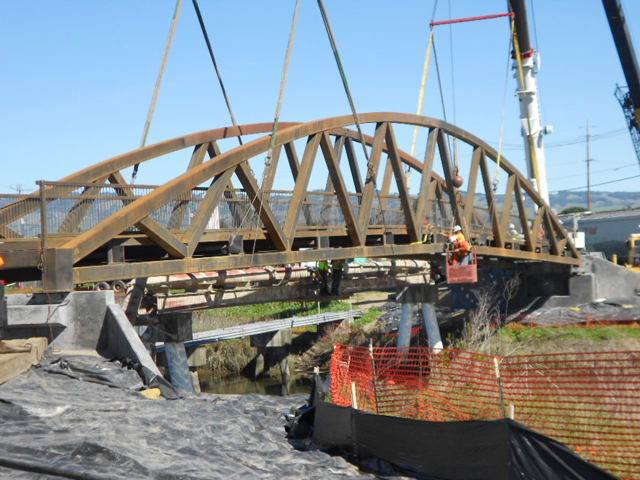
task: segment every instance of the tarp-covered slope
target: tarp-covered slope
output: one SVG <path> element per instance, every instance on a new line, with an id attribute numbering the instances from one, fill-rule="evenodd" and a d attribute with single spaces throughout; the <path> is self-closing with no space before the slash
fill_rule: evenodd
<path id="1" fill-rule="evenodd" d="M 302 395 L 281 398 L 256 395 L 234 396 L 202 394 L 175 400 L 150 400 L 135 391 L 139 384 L 118 373 L 120 388 L 80 380 L 38 367 L 0 386 L 0 478 L 33 480 L 88 479 L 130 480 L 137 479 L 179 480 L 244 479 L 325 479 L 354 477 L 372 479 L 377 477 L 365 475 L 341 457 L 332 457 L 318 451 L 299 452 L 284 437 L 282 411 L 305 402 Z M 74 358 L 74 375 L 81 371 L 84 378 L 96 378 L 91 371 L 102 369 L 105 382 L 115 384 L 108 364 L 99 365 L 92 358 L 84 365 Z"/>

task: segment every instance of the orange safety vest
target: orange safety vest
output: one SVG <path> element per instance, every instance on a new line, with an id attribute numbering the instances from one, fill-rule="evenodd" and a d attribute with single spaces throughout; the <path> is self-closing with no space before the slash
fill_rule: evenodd
<path id="1" fill-rule="evenodd" d="M 453 252 L 453 259 L 452 257 L 453 264 L 457 264 L 461 257 L 465 257 L 469 254 L 470 250 L 470 246 L 468 242 L 464 239 L 464 235 L 460 232 L 455 235 L 458 239 L 456 246 L 456 251 Z"/>
<path id="2" fill-rule="evenodd" d="M 466 240 L 463 239 L 458 241 L 458 247 L 460 251 L 460 256 L 465 256 L 469 253 L 470 249 L 470 245 L 469 244 Z"/>

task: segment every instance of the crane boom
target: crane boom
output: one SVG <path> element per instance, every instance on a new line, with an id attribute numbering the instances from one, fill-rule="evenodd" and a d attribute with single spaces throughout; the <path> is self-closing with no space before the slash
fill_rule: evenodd
<path id="1" fill-rule="evenodd" d="M 638 161 L 640 164 L 640 131 L 638 127 L 640 123 L 640 71 L 629 31 L 620 0 L 603 0 L 603 4 L 622 67 L 627 83 L 627 88 L 616 86 L 615 95 L 623 109 Z"/>
<path id="2" fill-rule="evenodd" d="M 536 72 L 534 68 L 534 49 L 530 41 L 527 12 L 524 0 L 508 0 L 509 10 L 514 13 L 515 28 L 518 41 L 518 48 L 513 50 L 513 66 L 518 85 L 517 95 L 519 96 L 520 116 L 527 163 L 528 176 L 545 202 L 549 204 L 549 199 L 544 142 L 544 134 L 552 132 L 551 127 L 543 127 L 540 110 Z M 521 54 L 519 59 L 517 55 L 517 50 Z"/>

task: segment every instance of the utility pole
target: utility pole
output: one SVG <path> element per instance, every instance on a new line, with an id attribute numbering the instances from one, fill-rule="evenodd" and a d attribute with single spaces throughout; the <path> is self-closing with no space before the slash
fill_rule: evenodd
<path id="1" fill-rule="evenodd" d="M 590 125 L 587 119 L 586 128 L 586 138 L 587 156 L 585 161 L 587 165 L 587 189 L 588 207 L 588 211 L 592 211 L 591 193 L 590 186 L 590 164 L 593 160 L 590 153 L 590 136 L 591 138 L 590 129 Z"/>

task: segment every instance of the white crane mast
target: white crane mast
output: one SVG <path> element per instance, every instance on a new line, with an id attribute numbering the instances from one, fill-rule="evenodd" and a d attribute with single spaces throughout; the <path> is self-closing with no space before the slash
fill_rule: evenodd
<path id="1" fill-rule="evenodd" d="M 542 124 L 534 58 L 535 49 L 530 45 L 527 14 L 524 0 L 509 0 L 509 5 L 515 16 L 514 20 L 518 46 L 514 46 L 513 55 L 513 67 L 518 86 L 517 94 L 519 99 L 521 130 L 524 141 L 528 176 L 545 202 L 549 204 L 549 199 L 544 142 L 544 135 L 552 132 L 552 128 L 548 126 L 543 127 Z"/>

